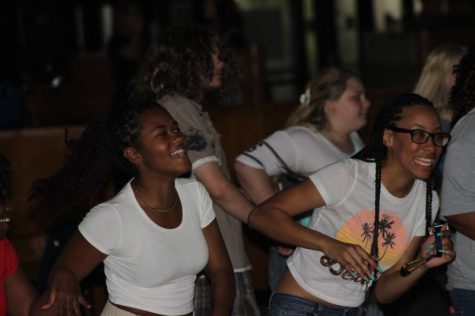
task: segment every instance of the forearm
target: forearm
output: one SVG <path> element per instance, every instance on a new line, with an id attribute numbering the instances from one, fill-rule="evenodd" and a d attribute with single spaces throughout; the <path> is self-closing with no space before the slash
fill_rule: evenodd
<path id="1" fill-rule="evenodd" d="M 303 226 L 298 223 L 289 215 L 283 211 L 277 208 L 257 208 L 250 214 L 248 225 L 252 228 L 258 230 L 264 234 L 277 241 L 290 245 L 316 250 L 323 251 L 325 243 L 331 238 L 321 233 Z"/>
<path id="2" fill-rule="evenodd" d="M 218 195 L 210 195 L 216 203 L 222 207 L 225 211 L 238 219 L 243 223 L 247 223 L 248 216 L 251 211 L 253 206 L 236 187 L 230 184 L 223 189 L 222 194 Z"/>
<path id="3" fill-rule="evenodd" d="M 424 265 L 406 276 L 401 276 L 399 270 L 393 271 L 387 275 L 383 275 L 376 283 L 375 294 L 376 299 L 379 303 L 386 304 L 393 302 L 414 286 L 429 269 Z"/>
<path id="4" fill-rule="evenodd" d="M 223 268 L 219 269 L 208 275 L 211 280 L 212 289 L 213 297 L 213 303 L 212 316 L 218 316 L 231 315 L 233 307 L 234 298 L 235 294 L 235 287 L 233 270 L 230 266 L 229 268 Z"/>
<path id="5" fill-rule="evenodd" d="M 251 167 L 237 161 L 234 166 L 236 172 L 236 176 L 241 187 L 251 199 L 254 204 L 259 204 L 266 200 L 275 194 L 274 187 L 270 178 L 263 169 L 258 169 Z"/>
<path id="6" fill-rule="evenodd" d="M 469 238 L 473 240 L 475 240 L 475 212 L 471 212 L 467 213 L 450 216 L 446 216 L 451 225 L 460 233 L 461 233 Z"/>

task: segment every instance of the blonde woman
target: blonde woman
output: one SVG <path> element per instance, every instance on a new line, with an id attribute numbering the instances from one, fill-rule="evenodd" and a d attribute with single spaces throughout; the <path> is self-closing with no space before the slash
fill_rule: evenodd
<path id="1" fill-rule="evenodd" d="M 271 177 L 285 174 L 290 176 L 304 178 L 318 170 L 341 159 L 349 157 L 357 152 L 363 147 L 363 143 L 356 131 L 366 124 L 366 112 L 370 104 L 365 95 L 365 89 L 360 79 L 351 72 L 334 68 L 330 68 L 319 73 L 308 83 L 306 91 L 301 97 L 301 104 L 288 119 L 287 128 L 276 132 L 239 156 L 234 164 L 237 177 L 242 187 L 255 204 L 260 204 L 275 194 L 276 190 L 272 184 Z M 276 247 L 271 247 L 269 266 L 269 286 L 274 290 L 278 281 L 285 271 L 285 256 L 290 254 L 290 250 L 277 252 Z"/>
<path id="2" fill-rule="evenodd" d="M 443 128 L 445 132 L 450 132 L 450 123 L 452 119 L 452 110 L 449 105 L 448 98 L 451 89 L 455 82 L 455 77 L 453 71 L 454 66 L 459 63 L 462 57 L 466 52 L 466 47 L 458 45 L 451 45 L 449 44 L 438 47 L 431 51 L 427 58 L 418 81 L 415 87 L 414 92 L 423 96 L 432 101 L 441 118 Z"/>

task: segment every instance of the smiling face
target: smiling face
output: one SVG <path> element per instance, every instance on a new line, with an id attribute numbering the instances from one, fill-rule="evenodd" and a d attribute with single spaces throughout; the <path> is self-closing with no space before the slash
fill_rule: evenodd
<path id="1" fill-rule="evenodd" d="M 406 176 L 408 180 L 421 179 L 423 180 L 428 178 L 436 165 L 443 148 L 439 146 L 435 146 L 431 138 L 424 144 L 419 144 L 412 142 L 410 134 L 397 132 L 386 129 L 383 136 L 384 143 L 387 148 L 387 155 L 385 163 L 385 167 L 396 168 L 401 176 Z M 401 114 L 401 118 L 394 124 L 399 128 L 423 130 L 432 133 L 442 132 L 439 116 L 435 110 L 429 107 L 421 105 L 415 105 L 404 107 Z"/>
<path id="2" fill-rule="evenodd" d="M 160 107 L 156 107 L 146 111 L 139 118 L 138 123 L 140 127 L 138 137 L 139 143 L 137 148 L 130 147 L 124 148 L 124 155 L 131 163 L 135 165 L 141 174 L 152 172 L 156 175 L 175 178 L 191 170 L 191 164 L 186 151 L 185 137 L 179 129 L 178 125 L 173 119 L 167 111 Z"/>
<path id="3" fill-rule="evenodd" d="M 336 100 L 331 100 L 327 102 L 326 111 L 328 119 L 332 127 L 340 129 L 344 128 L 350 131 L 356 131 L 365 125 L 367 120 L 366 116 L 368 108 L 370 104 L 365 95 L 365 90 L 360 80 L 354 77 L 347 79 L 345 92 Z"/>

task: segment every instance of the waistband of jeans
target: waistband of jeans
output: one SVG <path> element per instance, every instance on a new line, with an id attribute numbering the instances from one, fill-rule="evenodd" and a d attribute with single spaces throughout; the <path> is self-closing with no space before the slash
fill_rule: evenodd
<path id="1" fill-rule="evenodd" d="M 319 310 L 324 310 L 331 311 L 329 310 L 340 311 L 352 311 L 361 310 L 361 307 L 357 307 L 335 306 L 330 306 L 314 301 L 309 300 L 301 297 L 289 294 L 281 293 L 277 292 L 273 292 L 270 297 L 269 301 L 271 304 L 273 300 L 290 299 L 296 303 L 300 304 Z"/>

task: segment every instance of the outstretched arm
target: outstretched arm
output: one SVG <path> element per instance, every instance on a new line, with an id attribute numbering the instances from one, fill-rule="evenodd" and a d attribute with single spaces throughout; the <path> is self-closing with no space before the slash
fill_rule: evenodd
<path id="1" fill-rule="evenodd" d="M 198 180 L 203 184 L 213 200 L 221 206 L 224 210 L 244 223 L 247 223 L 247 218 L 253 206 L 244 196 L 235 185 L 232 184 L 225 176 L 217 162 L 211 161 L 199 166 L 194 172 Z"/>
<path id="2" fill-rule="evenodd" d="M 76 231 L 60 255 L 53 268 L 51 273 L 47 291 L 46 291 L 44 300 L 41 307 L 43 309 L 47 309 L 51 308 L 56 309 L 58 315 L 81 315 L 80 310 L 80 305 L 90 309 L 91 306 L 82 295 L 79 286 L 79 282 L 86 276 L 101 262 L 106 258 L 106 255 L 95 248 L 85 239 L 79 231 Z"/>
<path id="3" fill-rule="evenodd" d="M 267 174 L 264 169 L 259 169 L 249 166 L 238 161 L 237 160 L 234 164 L 235 173 L 240 185 L 246 193 L 251 199 L 254 204 L 259 204 L 266 200 L 272 196 L 276 193 L 270 178 Z"/>
<path id="4" fill-rule="evenodd" d="M 281 192 L 278 193 L 254 209 L 249 217 L 249 226 L 257 229 L 273 239 L 284 243 L 315 250 L 321 251 L 332 259 L 337 261 L 343 265 L 348 271 L 354 270 L 361 275 L 369 276 L 372 273 L 368 267 L 367 263 L 376 268 L 377 264 L 369 254 L 360 246 L 341 242 L 319 232 L 303 226 L 294 221 L 292 217 L 302 213 L 310 209 L 323 206 L 325 203 L 319 192 L 310 179 L 307 179 L 302 182 Z"/>
<path id="5" fill-rule="evenodd" d="M 213 309 L 212 316 L 230 315 L 233 308 L 233 304 L 235 291 L 234 278 L 233 270 L 223 241 L 216 220 L 213 220 L 208 226 L 203 229 L 203 233 L 207 243 L 209 251 L 209 258 L 208 263 L 205 269 L 206 274 L 211 281 L 213 297 Z"/>

